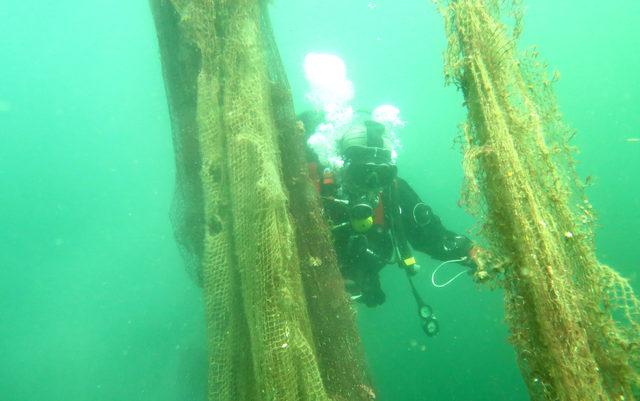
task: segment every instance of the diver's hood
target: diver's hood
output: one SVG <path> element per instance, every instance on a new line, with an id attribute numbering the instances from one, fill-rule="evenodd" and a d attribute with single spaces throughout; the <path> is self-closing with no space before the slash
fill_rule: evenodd
<path id="1" fill-rule="evenodd" d="M 389 163 L 392 161 L 392 145 L 390 140 L 385 134 L 385 126 L 374 121 L 364 121 L 364 123 L 354 125 L 346 131 L 340 140 L 339 145 L 339 149 L 345 161 L 358 162 Z"/>

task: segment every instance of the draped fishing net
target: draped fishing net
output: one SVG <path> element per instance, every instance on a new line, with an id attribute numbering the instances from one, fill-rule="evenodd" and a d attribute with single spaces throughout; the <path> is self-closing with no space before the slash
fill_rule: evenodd
<path id="1" fill-rule="evenodd" d="M 488 242 L 487 264 L 494 269 L 481 268 L 477 274 L 480 279 L 498 271 L 505 293 L 506 313 L 519 364 L 533 400 L 640 400 L 640 304 L 628 282 L 611 268 L 598 262 L 594 249 L 592 208 L 582 191 L 583 186 L 575 173 L 569 141 L 573 133 L 562 121 L 552 89 L 553 77 L 549 77 L 535 50 L 520 55 L 515 47 L 521 28 L 521 6 L 516 2 L 506 7 L 503 2 L 487 0 L 454 0 L 438 4 L 445 19 L 448 42 L 445 73 L 447 80 L 462 89 L 469 120 L 463 125 L 466 192 L 462 197 L 468 208 L 483 220 L 482 233 Z M 500 8 L 511 10 L 511 18 L 501 17 Z"/>
<path id="2" fill-rule="evenodd" d="M 209 345 L 209 399 L 218 401 L 303 400 L 363 401 L 375 398 L 367 380 L 353 314 L 348 302 L 316 194 L 306 175 L 302 134 L 296 127 L 290 94 L 273 39 L 264 3 L 256 0 L 151 0 L 160 46 L 173 130 L 177 171 L 174 222 L 177 239 L 185 255 L 189 271 L 203 286 Z"/>

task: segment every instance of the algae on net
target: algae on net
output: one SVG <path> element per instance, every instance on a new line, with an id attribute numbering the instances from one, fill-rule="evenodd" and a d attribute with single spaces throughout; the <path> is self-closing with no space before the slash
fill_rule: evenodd
<path id="1" fill-rule="evenodd" d="M 251 400 L 368 401 L 373 397 L 365 370 L 353 314 L 349 307 L 332 250 L 327 226 L 323 225 L 317 196 L 305 174 L 301 134 L 296 131 L 291 98 L 271 33 L 265 2 L 258 0 L 151 0 L 159 41 L 171 118 L 177 170 L 175 216 L 176 235 L 194 275 L 203 287 L 209 346 L 209 399 L 219 401 Z M 316 241 L 313 250 L 300 239 L 308 232 Z M 311 260 L 322 261 L 314 270 L 309 265 Z"/>
<path id="2" fill-rule="evenodd" d="M 517 351 L 519 364 L 533 400 L 632 400 L 640 398 L 640 305 L 627 281 L 611 268 L 598 262 L 595 254 L 593 236 L 593 213 L 576 177 L 568 143 L 569 132 L 558 110 L 551 83 L 535 52 L 519 54 L 516 46 L 521 27 L 521 5 L 515 0 L 510 8 L 513 16 L 511 33 L 501 18 L 501 9 L 508 8 L 502 2 L 487 0 L 459 0 L 437 4 L 445 18 L 448 45 L 445 70 L 447 79 L 462 90 L 469 117 L 463 128 L 465 142 L 464 161 L 466 184 L 465 203 L 483 222 L 482 233 L 489 246 L 490 264 L 499 263 L 512 342 Z"/>

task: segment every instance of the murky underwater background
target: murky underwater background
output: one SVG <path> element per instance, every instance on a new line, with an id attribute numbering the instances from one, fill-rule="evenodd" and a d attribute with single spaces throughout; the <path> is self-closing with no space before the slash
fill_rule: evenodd
<path id="1" fill-rule="evenodd" d="M 170 127 L 153 23 L 146 1 L 4 0 L 0 6 L 0 401 L 154 400 L 204 400 L 206 350 L 200 294 L 185 273 L 173 238 L 169 218 L 174 172 Z M 445 45 L 442 21 L 430 2 L 420 0 L 337 0 L 309 1 L 277 0 L 272 7 L 273 25 L 299 111 L 308 108 L 302 62 L 307 52 L 330 52 L 343 57 L 355 87 L 355 107 L 370 108 L 386 102 L 397 105 L 408 124 L 400 134 L 403 145 L 399 158 L 400 175 L 407 179 L 450 228 L 465 233 L 475 222 L 456 206 L 461 183 L 460 153 L 454 139 L 465 114 L 461 96 L 453 87 L 443 87 L 442 55 Z M 572 143 L 581 148 L 579 173 L 593 181 L 588 193 L 599 214 L 598 251 L 600 258 L 625 274 L 640 290 L 640 80 L 640 3 L 631 0 L 573 1 L 529 0 L 521 45 L 538 44 L 542 56 L 562 74 L 556 89 L 565 118 L 578 132 Z M 427 257 L 418 258 L 425 272 L 416 281 L 438 315 L 442 330 L 437 338 L 427 339 L 420 330 L 406 280 L 394 266 L 382 273 L 387 302 L 377 309 L 359 308 L 361 328 L 380 401 L 527 400 L 526 391 L 508 344 L 500 291 L 479 290 L 466 276 L 444 289 L 433 288 L 428 280 L 435 263 Z"/>

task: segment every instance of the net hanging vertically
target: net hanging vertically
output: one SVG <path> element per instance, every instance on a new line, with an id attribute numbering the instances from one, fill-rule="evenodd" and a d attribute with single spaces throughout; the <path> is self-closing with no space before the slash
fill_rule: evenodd
<path id="1" fill-rule="evenodd" d="M 301 133 L 296 129 L 289 91 L 272 38 L 264 2 L 256 0 L 151 0 L 160 46 L 171 117 L 177 168 L 174 213 L 176 236 L 187 259 L 190 272 L 203 285 L 209 344 L 209 399 L 218 401 L 303 400 L 363 401 L 371 399 L 372 395 L 365 373 L 353 314 L 345 297 L 327 229 L 321 217 L 318 200 L 306 176 Z"/>
<path id="2" fill-rule="evenodd" d="M 598 262 L 595 254 L 592 230 L 593 212 L 576 178 L 568 144 L 570 133 L 559 114 L 549 78 L 536 53 L 518 54 L 516 44 L 521 28 L 521 10 L 516 1 L 511 8 L 514 16 L 511 33 L 500 17 L 504 2 L 485 0 L 457 0 L 438 5 L 445 18 L 448 46 L 445 71 L 447 79 L 463 91 L 469 119 L 463 127 L 465 141 L 464 164 L 466 179 L 465 203 L 483 221 L 482 234 L 487 240 L 492 254 L 502 263 L 507 318 L 520 367 L 533 400 L 640 400 L 640 305 L 627 281 L 612 269 Z"/>

